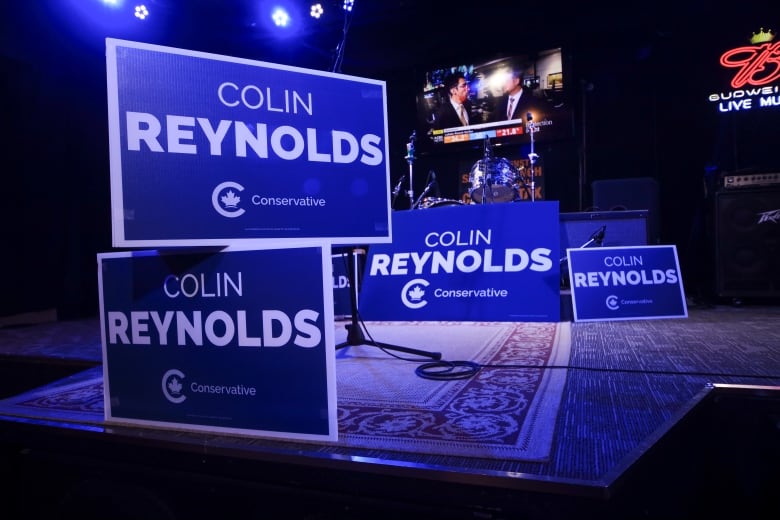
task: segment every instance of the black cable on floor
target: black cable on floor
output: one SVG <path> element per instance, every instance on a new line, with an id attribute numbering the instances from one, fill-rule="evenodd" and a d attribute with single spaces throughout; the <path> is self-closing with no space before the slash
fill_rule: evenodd
<path id="1" fill-rule="evenodd" d="M 464 379 L 469 378 L 476 374 L 481 368 L 479 364 L 468 361 L 443 361 L 438 361 L 421 364 L 415 369 L 415 373 L 420 377 L 427 379 L 438 380 L 445 380 Z"/>

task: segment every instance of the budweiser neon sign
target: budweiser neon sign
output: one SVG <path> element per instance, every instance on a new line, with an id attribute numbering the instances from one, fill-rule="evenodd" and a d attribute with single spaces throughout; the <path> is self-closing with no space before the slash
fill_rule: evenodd
<path id="1" fill-rule="evenodd" d="M 735 69 L 735 73 L 729 85 L 735 90 L 709 95 L 709 101 L 717 103 L 719 112 L 730 112 L 780 106 L 780 42 L 772 43 L 775 35 L 771 31 L 766 31 L 762 28 L 759 33 L 754 33 L 750 40 L 753 45 L 736 47 L 723 53 L 720 58 L 720 65 L 726 68 Z"/>
<path id="2" fill-rule="evenodd" d="M 726 67 L 739 69 L 731 81 L 732 88 L 741 88 L 746 85 L 763 86 L 780 78 L 780 42 L 772 44 L 764 44 L 760 46 L 749 46 L 739 47 L 726 52 L 720 57 L 720 64 Z"/>

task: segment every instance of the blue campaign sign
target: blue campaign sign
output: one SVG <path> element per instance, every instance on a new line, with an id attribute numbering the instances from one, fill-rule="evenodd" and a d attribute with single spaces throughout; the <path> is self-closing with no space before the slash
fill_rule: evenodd
<path id="1" fill-rule="evenodd" d="M 366 320 L 415 321 L 532 321 L 557 322 L 560 318 L 560 275 L 558 201 L 541 201 L 443 207 L 394 212 L 393 217 L 394 238 L 391 244 L 372 245 L 369 249 L 360 290 L 359 313 Z"/>
<path id="2" fill-rule="evenodd" d="M 98 254 L 100 302 L 105 398 L 105 421 L 115 423 L 265 437 L 320 440 L 337 439 L 331 246 L 302 245 L 285 249 L 172 250 L 168 252 L 141 251 Z"/>
<path id="3" fill-rule="evenodd" d="M 613 247 L 567 249 L 574 321 L 591 321 L 668 318 L 687 318 L 687 307 L 676 247 L 672 245 Z"/>
<path id="4" fill-rule="evenodd" d="M 391 241 L 386 94 L 386 84 L 381 81 L 107 38 L 107 70 L 113 243 L 114 247 L 221 246 L 275 240 L 293 241 L 326 239 L 335 244 L 367 244 Z"/>

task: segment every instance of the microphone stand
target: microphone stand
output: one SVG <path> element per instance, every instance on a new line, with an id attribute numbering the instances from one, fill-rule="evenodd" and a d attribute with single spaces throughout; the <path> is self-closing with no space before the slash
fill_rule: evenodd
<path id="1" fill-rule="evenodd" d="M 336 350 L 352 346 L 364 345 L 377 347 L 386 350 L 393 350 L 431 359 L 436 361 L 441 360 L 442 354 L 437 352 L 430 352 L 406 347 L 368 340 L 364 332 L 364 326 L 360 320 L 357 301 L 358 295 L 358 275 L 354 255 L 358 248 L 350 247 L 348 253 L 348 274 L 350 289 L 351 323 L 346 325 L 347 333 L 346 341 L 335 346 Z M 409 188 L 408 193 L 410 204 L 413 200 L 413 168 L 412 164 L 414 160 L 414 142 L 416 138 L 416 131 L 411 134 L 409 145 L 407 143 L 407 154 L 406 158 L 409 165 Z M 394 194 L 393 202 L 403 180 L 402 177 Z M 429 190 L 432 183 L 425 190 Z M 360 251 L 365 253 L 365 249 Z"/>
<path id="2" fill-rule="evenodd" d="M 605 235 L 606 225 L 604 225 L 593 233 L 587 242 L 583 244 L 580 248 L 587 248 L 590 244 L 594 243 L 601 248 Z"/>
<path id="3" fill-rule="evenodd" d="M 358 275 L 355 263 L 355 253 L 358 248 L 350 247 L 348 253 L 348 273 L 350 293 L 351 313 L 351 323 L 346 325 L 347 333 L 347 340 L 335 346 L 336 351 L 337 350 L 351 346 L 368 345 L 387 350 L 393 350 L 431 359 L 436 360 L 440 360 L 443 354 L 436 352 L 431 352 L 395 345 L 379 342 L 367 340 L 363 330 L 363 326 L 359 318 L 358 313 L 357 297 L 358 291 Z M 360 249 L 361 252 L 365 253 L 365 249 Z"/>
<path id="4" fill-rule="evenodd" d="M 414 155 L 415 151 L 416 130 L 411 133 L 409 144 L 408 142 L 407 147 L 407 153 L 406 158 L 409 168 L 409 188 L 407 192 L 408 198 L 411 205 L 409 209 L 414 209 L 413 201 L 415 200 L 414 196 L 413 181 L 413 163 L 415 159 Z"/>
<path id="5" fill-rule="evenodd" d="M 392 192 L 391 209 L 394 207 L 395 203 L 400 192 L 402 183 L 405 179 L 405 174 L 401 176 Z"/>
<path id="6" fill-rule="evenodd" d="M 592 234 L 586 242 L 579 246 L 579 249 L 584 249 L 595 243 L 597 246 L 601 247 L 605 236 L 606 225 L 603 225 L 597 230 Z M 563 256 L 560 261 L 562 263 L 567 260 L 567 256 Z"/>
<path id="7" fill-rule="evenodd" d="M 592 234 L 586 242 L 579 246 L 579 249 L 584 249 L 595 243 L 597 246 L 601 247 L 605 236 L 606 225 L 603 225 Z M 568 284 L 568 276 L 561 270 L 561 286 L 563 287 Z M 562 266 L 566 263 L 568 259 L 568 254 L 560 258 L 560 265 Z"/>
<path id="8" fill-rule="evenodd" d="M 424 198 L 436 182 L 436 177 L 434 172 L 430 170 L 428 178 L 428 182 L 426 186 L 423 191 L 418 198 L 413 204 L 412 209 L 418 209 L 419 205 Z"/>

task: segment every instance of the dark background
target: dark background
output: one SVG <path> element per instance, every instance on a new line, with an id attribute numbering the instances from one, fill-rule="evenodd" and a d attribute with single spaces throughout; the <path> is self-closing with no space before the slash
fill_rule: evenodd
<path id="1" fill-rule="evenodd" d="M 777 133 L 780 109 L 719 115 L 707 95 L 727 91 L 731 72 L 722 70 L 717 60 L 726 49 L 749 44 L 749 36 L 763 27 L 775 30 L 780 14 L 774 2 L 726 3 L 695 1 L 637 3 L 615 6 L 593 2 L 568 6 L 556 2 L 520 3 L 482 0 L 469 5 L 421 0 L 356 0 L 348 26 L 340 13 L 323 19 L 317 27 L 281 41 L 269 35 L 258 12 L 263 0 L 153 0 L 147 3 L 155 16 L 143 23 L 119 14 L 107 15 L 98 2 L 75 0 L 45 0 L 37 2 L 4 2 L 0 49 L 3 183 L 0 222 L 3 257 L 0 316 L 56 308 L 61 319 L 97 314 L 96 253 L 112 251 L 105 60 L 106 36 L 378 79 L 387 81 L 391 181 L 407 171 L 406 145 L 416 124 L 416 97 L 426 70 L 558 47 L 563 49 L 565 90 L 574 112 L 571 139 L 535 143 L 544 171 L 545 199 L 559 201 L 562 213 L 593 210 L 591 182 L 604 179 L 655 178 L 659 187 L 658 218 L 661 243 L 677 245 L 687 292 L 709 292 L 711 284 L 711 195 L 725 172 L 780 172 Z M 463 168 L 480 157 L 482 149 L 419 155 L 413 163 L 420 193 L 428 170 L 436 170 L 442 196 L 456 199 Z"/>

